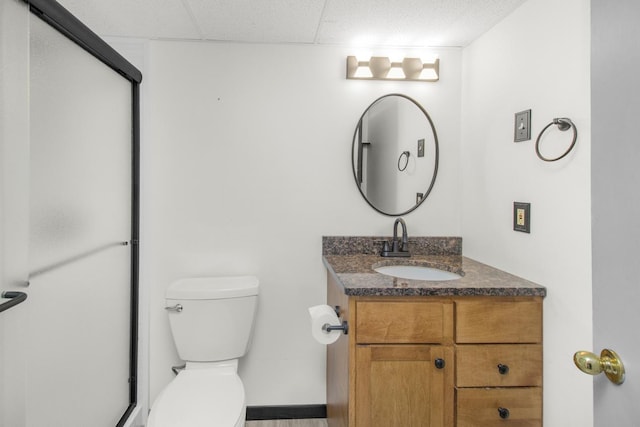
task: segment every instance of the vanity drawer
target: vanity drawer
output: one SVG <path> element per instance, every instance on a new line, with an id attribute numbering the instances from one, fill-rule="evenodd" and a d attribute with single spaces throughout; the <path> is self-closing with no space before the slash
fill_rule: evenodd
<path id="1" fill-rule="evenodd" d="M 442 343 L 446 338 L 451 339 L 452 332 L 453 312 L 452 303 L 419 301 L 413 302 L 405 300 L 401 302 L 386 301 L 374 302 L 358 302 L 356 306 L 356 343 L 405 343 L 409 344 Z"/>
<path id="2" fill-rule="evenodd" d="M 494 427 L 499 426 L 538 427 L 542 426 L 542 389 L 537 387 L 529 388 L 462 389 L 456 390 L 457 421 L 456 427 Z M 503 417 L 501 417 L 499 408 L 503 409 Z"/>
<path id="3" fill-rule="evenodd" d="M 456 302 L 456 343 L 542 343 L 542 298 L 526 298 L 520 299 L 510 298 L 495 297 L 475 300 L 465 300 Z"/>
<path id="4" fill-rule="evenodd" d="M 461 345 L 456 347 L 456 387 L 496 387 L 519 386 L 542 386 L 542 346 L 537 344 L 526 344 L 508 345 Z"/>

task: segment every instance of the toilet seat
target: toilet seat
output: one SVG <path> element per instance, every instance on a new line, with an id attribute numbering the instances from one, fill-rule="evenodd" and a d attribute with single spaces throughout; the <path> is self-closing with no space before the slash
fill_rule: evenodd
<path id="1" fill-rule="evenodd" d="M 244 387 L 237 373 L 216 369 L 187 369 L 180 372 L 176 378 L 164 389 L 155 401 L 149 416 L 147 427 L 237 427 L 244 426 L 246 409 Z"/>

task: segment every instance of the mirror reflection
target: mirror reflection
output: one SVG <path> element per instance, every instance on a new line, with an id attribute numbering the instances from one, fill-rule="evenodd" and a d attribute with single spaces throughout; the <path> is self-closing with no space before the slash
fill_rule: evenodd
<path id="1" fill-rule="evenodd" d="M 430 116 L 415 100 L 400 94 L 389 94 L 375 100 L 365 111 L 358 122 L 353 138 L 352 159 L 354 177 L 361 194 L 372 207 L 381 213 L 391 216 L 403 215 L 416 209 L 427 197 L 431 191 L 436 180 L 439 154 L 437 134 Z"/>

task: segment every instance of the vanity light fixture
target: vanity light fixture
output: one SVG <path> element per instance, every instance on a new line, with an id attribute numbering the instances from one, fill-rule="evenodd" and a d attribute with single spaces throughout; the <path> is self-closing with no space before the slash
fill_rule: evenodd
<path id="1" fill-rule="evenodd" d="M 369 60 L 363 61 L 358 60 L 355 56 L 347 56 L 347 79 L 374 80 L 420 81 L 434 82 L 439 80 L 439 58 L 428 60 L 424 60 L 420 58 L 405 58 L 400 62 L 393 62 L 387 57 L 371 57 Z"/>

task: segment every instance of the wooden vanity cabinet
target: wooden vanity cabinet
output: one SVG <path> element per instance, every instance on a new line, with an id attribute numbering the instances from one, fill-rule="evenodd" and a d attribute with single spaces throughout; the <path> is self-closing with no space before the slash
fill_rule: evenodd
<path id="1" fill-rule="evenodd" d="M 327 418 L 330 427 L 479 427 L 499 425 L 525 427 L 542 426 L 542 297 L 489 297 L 347 296 L 329 274 L 328 285 L 328 304 L 340 307 L 341 318 L 349 322 L 349 333 L 327 348 Z"/>
<path id="2" fill-rule="evenodd" d="M 333 306 L 339 306 L 341 317 L 349 322 L 350 327 L 349 334 L 340 338 L 337 342 L 327 347 L 327 408 L 329 427 L 390 427 L 394 426 L 413 427 L 453 427 L 454 405 L 454 379 L 453 302 L 449 299 L 414 297 L 347 297 L 330 277 L 328 291 L 328 303 Z"/>

